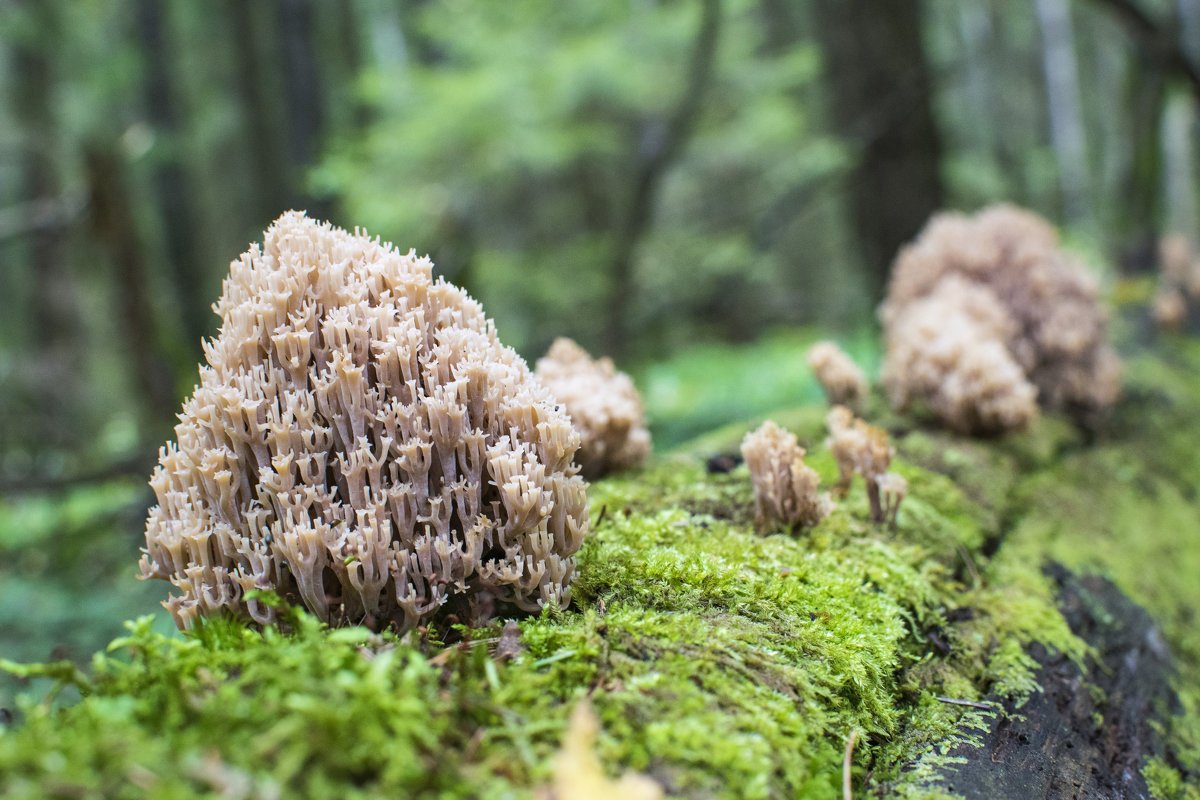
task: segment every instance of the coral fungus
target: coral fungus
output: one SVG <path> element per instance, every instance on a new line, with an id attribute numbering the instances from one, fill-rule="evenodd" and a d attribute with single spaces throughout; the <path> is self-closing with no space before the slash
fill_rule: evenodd
<path id="1" fill-rule="evenodd" d="M 820 341 L 808 350 L 807 361 L 824 391 L 830 405 L 845 405 L 855 409 L 860 409 L 868 390 L 867 382 L 863 372 L 844 351 L 831 341 Z"/>
<path id="2" fill-rule="evenodd" d="M 854 474 L 860 474 L 865 480 L 872 521 L 879 522 L 894 520 L 900 504 L 907 490 L 907 485 L 900 476 L 888 472 L 893 452 L 887 432 L 856 418 L 850 410 L 843 406 L 835 406 L 826 417 L 829 434 L 828 444 L 839 468 L 839 491 L 844 492 L 849 489 Z"/>
<path id="3" fill-rule="evenodd" d="M 290 212 L 271 225 L 263 241 L 233 262 L 216 309 L 222 320 L 219 335 L 205 345 L 206 362 L 151 481 L 158 502 L 148 513 L 142 577 L 167 579 L 180 592 L 165 603 L 180 627 L 223 609 L 263 625 L 276 619 L 276 610 L 250 590 L 269 590 L 332 624 L 355 623 L 405 630 L 430 619 L 448 601 L 462 615 L 483 617 L 497 600 L 531 610 L 568 603 L 576 553 L 587 531 L 586 488 L 572 461 L 580 438 L 517 353 L 502 344 L 480 306 L 460 289 L 432 276 L 430 261 Z"/>
<path id="4" fill-rule="evenodd" d="M 610 358 L 593 359 L 584 349 L 568 338 L 558 338 L 545 356 L 536 363 L 536 375 L 550 390 L 553 396 L 563 405 L 582 438 L 577 460 L 585 477 L 594 478 L 610 472 L 640 465 L 649 454 L 651 442 L 639 394 L 629 375 L 616 370 Z"/>
<path id="5" fill-rule="evenodd" d="M 1167 332 L 1180 332 L 1188 323 L 1190 304 L 1200 300 L 1200 260 L 1196 260 L 1194 249 L 1189 239 L 1181 234 L 1172 234 L 1161 238 L 1158 249 L 1159 284 L 1152 303 L 1151 314 L 1157 326 Z"/>
<path id="6" fill-rule="evenodd" d="M 902 410 L 922 404 L 948 428 L 965 433 L 995 432 L 1022 428 L 1037 415 L 1036 391 L 1006 345 L 1015 324 L 989 290 L 953 275 L 942 280 L 930 294 L 912 302 L 891 326 L 882 377 L 891 405 Z"/>
<path id="7" fill-rule="evenodd" d="M 1082 263 L 1061 248 L 1054 228 L 1034 213 L 999 204 L 971 216 L 955 213 L 936 214 L 915 241 L 903 248 L 895 263 L 887 298 L 880 311 L 887 338 L 886 384 L 893 397 L 927 397 L 929 387 L 905 386 L 907 372 L 894 362 L 913 347 L 905 337 L 919 327 L 912 322 L 914 304 L 933 295 L 943 281 L 954 276 L 992 295 L 983 324 L 1018 366 L 1044 406 L 1088 414 L 1111 406 L 1119 392 L 1120 364 L 1106 340 L 1107 316 L 1099 301 L 1097 284 Z M 957 326 L 978 340 L 979 326 Z M 963 313 L 971 315 L 986 304 L 979 300 Z M 991 354 L 983 359 L 997 366 L 1005 359 Z M 998 308 L 1007 319 L 998 326 L 993 318 Z M 1028 416 L 1015 412 L 1009 417 L 1020 424 Z M 1003 417 L 993 417 L 995 421 L 1007 426 Z M 975 429 L 956 420 L 961 429 Z M 989 414 L 974 415 L 985 421 Z"/>
<path id="8" fill-rule="evenodd" d="M 804 462 L 805 450 L 799 446 L 794 435 L 769 420 L 746 436 L 740 446 L 753 482 L 757 524 L 762 528 L 780 523 L 804 528 L 813 526 L 829 513 L 831 506 L 830 498 L 818 491 L 819 475 Z"/>

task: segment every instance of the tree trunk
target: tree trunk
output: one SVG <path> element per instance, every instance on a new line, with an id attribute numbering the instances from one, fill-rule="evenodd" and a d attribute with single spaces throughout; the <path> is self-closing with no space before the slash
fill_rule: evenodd
<path id="1" fill-rule="evenodd" d="M 1074 32 L 1067 0 L 1034 0 L 1041 38 L 1041 49 L 1052 147 L 1056 157 L 1064 221 L 1076 224 L 1091 220 L 1090 183 L 1085 132 L 1075 50 Z"/>
<path id="2" fill-rule="evenodd" d="M 48 449 L 68 447 L 76 440 L 82 395 L 80 377 L 82 373 L 79 300 L 65 251 L 66 233 L 60 226 L 49 225 L 29 228 L 29 264 L 36 276 L 33 282 L 31 346 L 38 354 L 31 361 L 30 390 L 38 405 L 37 429 L 25 432 Z M 50 54 L 59 23 L 53 4 L 28 3 L 37 32 L 36 36 L 15 41 L 12 50 L 13 110 L 25 142 L 21 176 L 23 200 L 41 206 L 59 202 L 62 187 L 54 157 L 59 133 L 52 104 L 55 90 L 54 67 Z"/>
<path id="3" fill-rule="evenodd" d="M 313 197 L 305 187 L 307 171 L 316 161 L 325 129 L 325 110 L 320 79 L 313 42 L 313 8 L 311 0 L 277 0 L 277 15 L 282 54 L 284 96 L 286 113 L 285 143 L 292 186 L 298 187 L 298 199 L 311 215 L 328 219 L 333 208 L 328 199 Z"/>
<path id="4" fill-rule="evenodd" d="M 292 195 L 275 115 L 261 84 L 264 61 L 260 30 L 252 0 L 226 0 L 227 17 L 235 45 L 234 50 L 237 59 L 236 90 L 252 169 L 251 191 L 253 198 L 253 229 L 262 230 L 292 202 Z"/>
<path id="5" fill-rule="evenodd" d="M 335 29 L 339 61 L 342 72 L 341 79 L 345 92 L 348 96 L 345 108 L 349 110 L 349 119 L 353 128 L 360 132 L 366 129 L 371 122 L 372 116 L 370 107 L 361 100 L 356 84 L 359 77 L 363 70 L 363 44 L 358 9 L 354 0 L 340 0 L 328 9 L 332 12 L 331 21 Z"/>
<path id="6" fill-rule="evenodd" d="M 831 113 L 837 133 L 855 149 L 856 161 L 849 177 L 850 210 L 873 301 L 882 298 L 891 262 L 900 246 L 912 238 L 944 201 L 940 171 L 942 144 L 933 114 L 933 86 L 921 38 L 921 3 L 916 0 L 817 0 L 814 7 L 817 36 L 825 56 L 825 75 Z"/>
<path id="7" fill-rule="evenodd" d="M 671 165 L 682 152 L 691 136 L 701 110 L 703 100 L 712 78 L 720 32 L 721 0 L 703 0 L 701 21 L 692 51 L 684 90 L 669 120 L 647 120 L 633 156 L 634 176 L 623 219 L 619 224 L 609 268 L 608 324 L 606 334 L 607 352 L 616 357 L 627 352 L 630 308 L 636 295 L 634 268 L 637 248 L 646 231 L 650 229 L 662 180 Z"/>
<path id="8" fill-rule="evenodd" d="M 1118 261 L 1126 271 L 1142 271 L 1152 269 L 1157 262 L 1157 244 L 1160 233 L 1161 217 L 1162 141 L 1161 133 L 1166 97 L 1165 77 L 1141 50 L 1131 56 L 1126 87 L 1126 102 L 1129 109 L 1128 154 L 1122 169 L 1121 185 L 1125 211 L 1117 232 Z"/>
<path id="9" fill-rule="evenodd" d="M 210 291 L 205 278 L 205 257 L 197 235 L 199 218 L 194 200 L 196 193 L 186 169 L 181 151 L 179 115 L 177 110 L 172 59 L 169 55 L 170 45 L 163 14 L 167 6 L 158 0 L 137 0 L 136 11 L 143 56 L 143 90 L 145 109 L 150 123 L 162 141 L 153 172 L 153 178 L 170 276 L 189 351 L 199 353 L 200 341 L 214 326 L 206 299 Z"/>
<path id="10" fill-rule="evenodd" d="M 105 250 L 114 270 L 113 283 L 116 306 L 114 310 L 141 404 L 152 429 L 168 426 L 178 408 L 170 367 L 162 352 L 158 327 L 155 322 L 150 292 L 149 268 L 133 214 L 120 156 L 111 146 L 89 145 L 85 152 L 85 167 L 90 196 L 90 215 L 93 235 Z"/>

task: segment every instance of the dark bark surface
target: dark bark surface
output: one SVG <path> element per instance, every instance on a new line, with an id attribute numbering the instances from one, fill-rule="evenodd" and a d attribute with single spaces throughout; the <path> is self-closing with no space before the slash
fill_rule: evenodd
<path id="1" fill-rule="evenodd" d="M 1149 798 L 1149 792 L 1141 771 L 1148 758 L 1159 754 L 1171 760 L 1168 744 L 1157 732 L 1155 722 L 1178 710 L 1178 701 L 1169 685 L 1172 670 L 1167 647 L 1151 617 L 1104 577 L 1075 575 L 1054 564 L 1048 570 L 1059 586 L 1059 605 L 1073 631 L 1094 648 L 1096 660 L 1089 663 L 1086 674 L 1067 659 L 1035 647 L 1032 654 L 1042 665 L 1038 680 L 1043 690 L 1018 709 L 1006 704 L 1005 714 L 993 719 L 982 748 L 960 747 L 953 755 L 966 759 L 964 764 L 951 769 L 945 782 L 948 789 L 971 800 L 1035 799 Z"/>
<path id="2" fill-rule="evenodd" d="M 922 41 L 922 4 L 911 0 L 820 0 L 814 5 L 817 34 L 824 57 L 830 111 L 837 132 L 853 148 L 855 163 L 848 181 L 851 222 L 858 239 L 872 297 L 881 300 L 889 266 L 898 249 L 919 231 L 929 216 L 943 206 L 943 189 L 940 173 L 942 144 L 932 111 L 933 84 Z"/>
<path id="3" fill-rule="evenodd" d="M 78 418 L 81 397 L 79 340 L 80 312 L 75 278 L 67 260 L 67 238 L 58 224 L 30 225 L 24 229 L 28 236 L 28 263 L 34 274 L 30 313 L 30 331 L 35 358 L 30 360 L 30 389 L 43 411 L 35 418 L 33 436 L 44 445 L 72 446 L 81 434 Z M 12 47 L 12 111 L 23 136 L 23 158 L 20 178 L 22 199 L 33 208 L 53 209 L 59 205 L 63 187 L 56 160 L 60 131 L 54 108 L 56 80 L 52 48 L 29 37 Z M 58 33 L 61 22 L 53 7 L 28 4 L 38 30 L 48 38 Z M 11 430 L 13 440 L 20 437 L 21 431 L 14 426 Z M 46 216 L 52 224 L 57 215 L 52 209 Z M 0 428 L 0 441 L 8 440 L 8 434 Z"/>
<path id="4" fill-rule="evenodd" d="M 214 326 L 211 311 L 193 298 L 208 296 L 210 288 L 205 279 L 204 253 L 197 236 L 199 215 L 195 203 L 197 192 L 185 167 L 181 151 L 181 132 L 188 126 L 181 124 L 167 21 L 164 16 L 167 7 L 156 0 L 138 0 L 135 8 L 144 61 L 143 88 L 145 111 L 151 125 L 165 140 L 165 152 L 157 155 L 153 178 L 171 282 L 188 348 L 199 354 L 200 340 L 211 333 Z"/>
<path id="5" fill-rule="evenodd" d="M 636 167 L 623 221 L 619 225 L 609 270 L 607 352 L 611 355 L 619 355 L 627 351 L 629 305 L 636 292 L 634 270 L 637 248 L 653 221 L 656 202 L 666 173 L 685 148 L 701 114 L 704 98 L 712 79 L 720 35 L 722 10 L 720 0 L 703 0 L 701 19 L 690 57 L 684 90 L 668 120 L 647 120 L 632 159 Z"/>

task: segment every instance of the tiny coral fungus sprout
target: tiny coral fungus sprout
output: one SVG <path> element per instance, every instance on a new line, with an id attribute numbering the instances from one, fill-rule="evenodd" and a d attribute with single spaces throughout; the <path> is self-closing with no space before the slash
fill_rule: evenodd
<path id="1" fill-rule="evenodd" d="M 807 362 L 821 385 L 828 401 L 832 405 L 844 405 L 860 411 L 868 390 L 867 381 L 863 372 L 844 351 L 831 341 L 822 341 L 817 343 L 808 351 Z"/>
<path id="2" fill-rule="evenodd" d="M 616 370 L 610 358 L 593 359 L 584 349 L 568 338 L 559 338 L 553 343 L 546 356 L 538 361 L 535 374 L 564 406 L 581 437 L 581 444 L 577 459 L 584 477 L 595 478 L 608 473 L 640 465 L 649 454 L 651 442 L 639 393 L 628 375 Z"/>
<path id="3" fill-rule="evenodd" d="M 915 241 L 902 249 L 895 262 L 886 300 L 879 312 L 885 328 L 886 348 L 883 379 L 891 402 L 900 410 L 924 406 L 950 428 L 971 433 L 999 432 L 1024 426 L 1032 416 L 1034 395 L 1041 405 L 1087 416 L 1112 406 L 1120 390 L 1120 362 L 1106 339 L 1107 316 L 1101 304 L 1097 284 L 1082 263 L 1061 248 L 1055 229 L 1034 213 L 999 204 L 971 216 L 948 212 L 934 216 Z"/>
<path id="4" fill-rule="evenodd" d="M 828 496 L 818 492 L 819 475 L 803 461 L 806 450 L 799 446 L 795 436 L 771 421 L 767 421 L 759 428 L 746 436 L 741 445 L 741 451 L 752 477 L 757 523 L 761 529 L 781 523 L 788 526 L 803 528 L 813 527 L 832 510 Z"/>
<path id="5" fill-rule="evenodd" d="M 828 444 L 839 467 L 839 491 L 843 493 L 849 489 L 854 474 L 860 474 L 865 480 L 872 521 L 879 523 L 895 520 L 899 505 L 907 491 L 907 485 L 901 477 L 887 472 L 893 453 L 887 432 L 856 418 L 848 408 L 836 405 L 827 416 L 827 426 L 830 434 Z"/>
<path id="6" fill-rule="evenodd" d="M 205 343 L 206 364 L 150 482 L 158 499 L 147 518 L 142 577 L 168 580 L 179 592 L 164 603 L 181 628 L 202 616 L 227 611 L 261 625 L 276 621 L 276 611 L 249 592 L 268 589 L 330 623 L 408 630 L 432 617 L 447 603 L 462 617 L 484 616 L 497 600 L 530 610 L 569 603 L 575 554 L 587 532 L 586 487 L 572 462 L 580 440 L 569 420 L 515 352 L 501 343 L 481 307 L 463 291 L 431 275 L 431 262 L 290 211 L 270 226 L 263 241 L 233 262 L 216 309 L 223 322 L 216 338 Z"/>

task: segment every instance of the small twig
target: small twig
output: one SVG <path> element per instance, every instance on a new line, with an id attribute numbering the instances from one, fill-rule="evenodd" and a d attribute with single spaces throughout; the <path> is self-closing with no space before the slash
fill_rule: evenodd
<path id="1" fill-rule="evenodd" d="M 970 707 L 985 710 L 995 710 L 995 704 L 951 698 L 939 695 L 936 699 L 940 702 L 948 704 Z"/>
<path id="2" fill-rule="evenodd" d="M 858 737 L 858 730 L 852 730 L 847 741 L 843 763 L 843 796 L 844 800 L 853 800 L 852 789 L 852 760 L 854 748 Z"/>

